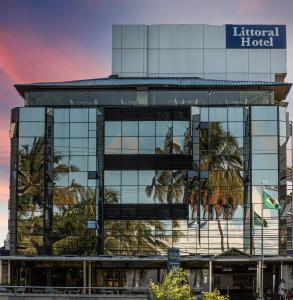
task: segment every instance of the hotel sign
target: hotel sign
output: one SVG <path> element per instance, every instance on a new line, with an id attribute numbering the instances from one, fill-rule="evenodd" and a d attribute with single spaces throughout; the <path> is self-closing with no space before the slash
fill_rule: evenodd
<path id="1" fill-rule="evenodd" d="M 286 25 L 230 25 L 226 25 L 226 48 L 239 49 L 239 48 L 262 49 L 286 49 Z"/>

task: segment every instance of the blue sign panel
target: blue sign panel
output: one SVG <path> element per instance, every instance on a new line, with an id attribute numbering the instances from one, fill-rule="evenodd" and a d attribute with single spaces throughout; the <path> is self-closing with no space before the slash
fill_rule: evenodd
<path id="1" fill-rule="evenodd" d="M 286 49 L 286 25 L 230 25 L 226 25 L 226 48 L 239 49 L 239 48 L 262 49 Z"/>
<path id="2" fill-rule="evenodd" d="M 181 265 L 180 264 L 180 250 L 177 248 L 169 248 L 168 251 L 168 263 L 167 267 L 169 271 L 172 267 L 173 267 Z"/>

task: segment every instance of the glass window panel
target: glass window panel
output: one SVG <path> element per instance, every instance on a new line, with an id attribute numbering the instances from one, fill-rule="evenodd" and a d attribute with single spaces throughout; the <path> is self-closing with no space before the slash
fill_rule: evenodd
<path id="1" fill-rule="evenodd" d="M 287 133 L 287 125 L 286 127 L 287 123 L 285 122 L 279 122 L 280 128 L 279 127 L 280 135 L 281 136 L 286 137 Z"/>
<path id="2" fill-rule="evenodd" d="M 96 123 L 89 123 L 89 130 L 97 132 L 96 131 Z"/>
<path id="3" fill-rule="evenodd" d="M 183 136 L 174 136 L 173 139 L 173 144 L 174 142 L 173 149 L 173 153 L 184 153 L 185 151 L 185 144 L 184 146 L 185 142 L 185 137 Z"/>
<path id="4" fill-rule="evenodd" d="M 243 127 L 243 123 L 241 122 L 229 122 L 228 125 L 228 130 L 231 136 L 236 137 L 241 137 L 243 136 L 243 132 L 244 128 Z"/>
<path id="5" fill-rule="evenodd" d="M 153 170 L 140 170 L 139 173 L 139 185 L 152 185 L 155 178 L 155 171 Z"/>
<path id="6" fill-rule="evenodd" d="M 275 121 L 252 121 L 252 135 L 277 135 L 277 122 Z"/>
<path id="7" fill-rule="evenodd" d="M 122 140 L 122 154 L 137 154 L 138 152 L 138 137 L 123 137 Z"/>
<path id="8" fill-rule="evenodd" d="M 73 137 L 87 137 L 88 135 L 88 123 L 70 123 L 70 136 Z"/>
<path id="9" fill-rule="evenodd" d="M 54 121 L 55 123 L 62 122 L 60 123 L 65 122 L 69 122 L 69 109 L 54 109 Z"/>
<path id="10" fill-rule="evenodd" d="M 167 139 L 164 137 L 156 137 L 156 154 L 172 153 L 172 139 Z M 171 142 L 168 141 L 170 140 Z"/>
<path id="11" fill-rule="evenodd" d="M 280 147 L 284 147 L 284 146 L 287 142 L 287 138 L 285 137 L 280 136 L 279 139 L 280 143 Z M 288 159 L 287 160 L 291 157 L 290 156 L 286 158 Z"/>
<path id="12" fill-rule="evenodd" d="M 186 132 L 187 131 L 189 130 L 189 122 L 187 121 L 173 121 L 173 135 L 176 136 L 183 136 Z"/>
<path id="13" fill-rule="evenodd" d="M 87 186 L 87 172 L 70 172 L 69 175 L 69 184 L 78 184 L 83 186 Z"/>
<path id="14" fill-rule="evenodd" d="M 228 108 L 228 121 L 237 121 L 242 122 L 243 120 L 243 108 Z"/>
<path id="15" fill-rule="evenodd" d="M 154 187 L 153 189 L 149 189 L 151 193 L 151 194 L 149 197 L 146 191 L 146 186 L 139 186 L 139 204 L 153 204 L 155 203 L 154 194 Z"/>
<path id="16" fill-rule="evenodd" d="M 278 142 L 277 137 L 252 137 L 252 149 L 253 153 L 277 153 L 278 151 Z"/>
<path id="17" fill-rule="evenodd" d="M 224 108 L 213 107 L 209 108 L 209 122 L 227 121 L 227 108 Z"/>
<path id="18" fill-rule="evenodd" d="M 251 109 L 251 119 L 254 120 L 277 120 L 277 107 L 275 106 L 252 106 Z"/>
<path id="19" fill-rule="evenodd" d="M 97 135 L 96 131 L 89 131 L 89 137 L 96 137 L 96 133 Z M 90 123 L 89 122 L 89 124 L 90 124 Z"/>
<path id="20" fill-rule="evenodd" d="M 119 121 L 109 121 L 105 122 L 105 136 L 121 136 L 121 122 Z"/>
<path id="21" fill-rule="evenodd" d="M 205 107 L 201 107 L 200 112 L 200 121 L 203 122 L 209 122 L 209 118 L 208 113 L 209 115 L 209 109 Z"/>
<path id="22" fill-rule="evenodd" d="M 63 138 L 54 138 L 54 152 L 55 154 L 68 155 L 69 153 L 69 139 Z"/>
<path id="23" fill-rule="evenodd" d="M 105 186 L 104 189 L 104 204 L 119 204 L 121 200 L 121 187 L 120 185 L 114 186 L 116 185 L 113 185 L 109 186 Z"/>
<path id="24" fill-rule="evenodd" d="M 88 154 L 91 155 L 95 155 L 96 153 L 96 137 L 94 138 L 89 138 L 88 141 Z"/>
<path id="25" fill-rule="evenodd" d="M 54 185 L 59 186 L 68 186 L 68 181 L 69 177 L 68 173 L 64 173 L 58 172 L 57 174 L 57 171 L 54 175 Z"/>
<path id="26" fill-rule="evenodd" d="M 95 179 L 88 179 L 88 184 L 87 185 L 91 187 L 92 187 L 96 186 L 97 180 Z"/>
<path id="27" fill-rule="evenodd" d="M 138 171 L 122 171 L 122 185 L 137 185 L 138 183 Z"/>
<path id="28" fill-rule="evenodd" d="M 44 136 L 44 133 L 45 127 L 43 122 L 19 122 L 19 136 L 29 137 L 38 136 Z"/>
<path id="29" fill-rule="evenodd" d="M 226 135 L 227 131 L 227 122 L 211 122 L 208 124 L 208 128 L 210 136 L 215 136 L 215 138 L 219 137 L 220 136 Z"/>
<path id="30" fill-rule="evenodd" d="M 26 151 L 30 152 L 32 149 L 33 145 L 39 141 L 41 139 L 43 140 L 43 138 L 38 138 L 32 137 L 27 138 L 23 137 L 20 137 L 19 140 L 19 149 L 23 149 L 23 148 L 27 149 Z"/>
<path id="31" fill-rule="evenodd" d="M 155 138 L 154 136 L 152 137 L 140 137 L 139 140 L 139 153 L 142 154 L 155 154 Z"/>
<path id="32" fill-rule="evenodd" d="M 128 203 L 138 203 L 138 186 L 122 186 L 121 189 L 121 194 L 122 192 L 121 199 L 121 203 L 125 204 Z"/>
<path id="33" fill-rule="evenodd" d="M 88 122 L 88 109 L 84 108 L 74 108 L 70 109 L 70 122 Z"/>
<path id="34" fill-rule="evenodd" d="M 19 119 L 20 122 L 25 121 L 31 122 L 36 121 L 45 121 L 45 108 L 33 107 L 22 107 L 24 108 L 20 108 Z"/>
<path id="35" fill-rule="evenodd" d="M 252 184 L 255 185 L 277 185 L 278 183 L 278 170 L 252 170 Z"/>
<path id="36" fill-rule="evenodd" d="M 156 170 L 156 183 L 162 185 L 168 185 L 172 184 L 173 174 L 172 170 Z"/>
<path id="37" fill-rule="evenodd" d="M 58 168 L 60 169 L 62 164 L 62 170 L 65 166 L 65 168 L 68 168 L 69 164 L 69 156 L 63 156 L 59 155 L 54 157 L 54 168 Z"/>
<path id="38" fill-rule="evenodd" d="M 87 155 L 88 153 L 88 144 L 89 142 L 87 138 L 71 138 L 70 141 L 70 155 Z"/>
<path id="39" fill-rule="evenodd" d="M 105 137 L 105 154 L 121 154 L 121 137 L 116 136 L 114 137 Z"/>
<path id="40" fill-rule="evenodd" d="M 97 113 L 96 109 L 92 108 L 93 109 L 89 109 L 89 122 L 93 122 L 96 123 L 96 117 Z"/>
<path id="41" fill-rule="evenodd" d="M 122 124 L 122 136 L 134 136 L 134 137 L 138 136 L 138 121 L 123 121 Z"/>
<path id="42" fill-rule="evenodd" d="M 78 169 L 75 171 L 87 171 L 87 167 L 88 157 L 86 156 L 71 156 L 70 159 L 70 166 L 72 170 Z"/>
<path id="43" fill-rule="evenodd" d="M 253 154 L 252 157 L 252 168 L 255 169 L 278 169 L 278 155 L 276 154 Z"/>
<path id="44" fill-rule="evenodd" d="M 104 184 L 107 185 L 121 185 L 121 180 L 120 175 L 121 177 L 121 171 L 104 171 Z"/>
<path id="45" fill-rule="evenodd" d="M 67 123 L 54 123 L 54 137 L 56 138 L 69 137 L 69 124 Z"/>
<path id="46" fill-rule="evenodd" d="M 96 156 L 88 156 L 88 170 L 91 171 L 96 171 L 97 169 L 96 164 L 97 166 L 97 160 Z"/>
<path id="47" fill-rule="evenodd" d="M 169 135 L 170 131 L 172 135 L 172 121 L 156 121 L 156 136 L 163 136 L 165 137 L 168 132 Z"/>
<path id="48" fill-rule="evenodd" d="M 139 121 L 139 136 L 155 136 L 155 122 L 153 121 Z"/>

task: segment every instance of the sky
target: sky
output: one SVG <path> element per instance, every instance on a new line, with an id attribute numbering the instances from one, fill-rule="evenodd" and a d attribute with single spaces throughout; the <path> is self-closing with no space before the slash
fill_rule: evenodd
<path id="1" fill-rule="evenodd" d="M 60 81 L 110 76 L 111 68 L 111 32 L 112 24 L 247 24 L 287 24 L 287 64 L 288 74 L 286 81 L 293 82 L 293 20 L 292 16 L 293 0 L 142 0 L 0 0 L 0 247 L 7 233 L 9 186 L 9 157 L 10 147 L 8 134 L 9 128 L 10 111 L 12 107 L 23 106 L 23 100 L 12 86 L 17 83 L 25 83 L 45 81 Z M 293 92 L 288 95 L 289 109 L 293 115 Z"/>

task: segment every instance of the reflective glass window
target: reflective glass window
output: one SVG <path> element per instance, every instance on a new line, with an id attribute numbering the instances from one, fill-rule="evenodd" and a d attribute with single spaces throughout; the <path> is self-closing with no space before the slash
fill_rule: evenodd
<path id="1" fill-rule="evenodd" d="M 153 121 L 139 121 L 139 136 L 155 136 L 155 122 Z"/>
<path id="2" fill-rule="evenodd" d="M 114 137 L 110 136 L 112 137 L 105 137 L 105 153 L 108 154 L 121 154 L 121 137 Z"/>
<path id="3" fill-rule="evenodd" d="M 59 173 L 54 173 L 57 174 L 53 177 L 54 179 L 54 184 L 57 186 L 68 186 L 68 181 L 69 177 L 68 173 L 64 173 L 58 172 Z"/>
<path id="4" fill-rule="evenodd" d="M 70 141 L 70 155 L 88 155 L 89 140 L 86 138 L 71 138 Z"/>
<path id="5" fill-rule="evenodd" d="M 120 185 L 121 183 L 121 172 L 119 171 L 104 171 L 104 184 L 107 185 Z"/>
<path id="6" fill-rule="evenodd" d="M 88 123 L 70 123 L 70 137 L 87 137 L 88 135 Z"/>
<path id="7" fill-rule="evenodd" d="M 173 121 L 173 135 L 176 136 L 184 136 L 184 135 L 189 129 L 189 122 L 187 121 Z"/>
<path id="8" fill-rule="evenodd" d="M 25 121 L 29 122 L 38 121 L 45 121 L 45 108 L 39 107 L 22 107 L 24 108 L 20 108 L 19 117 L 19 121 L 21 122 Z"/>
<path id="9" fill-rule="evenodd" d="M 88 122 L 88 109 L 84 108 L 74 108 L 70 109 L 70 122 Z"/>
<path id="10" fill-rule="evenodd" d="M 232 107 L 234 108 L 228 108 L 228 121 L 233 121 L 242 122 L 243 120 L 243 108 L 236 108 Z"/>
<path id="11" fill-rule="evenodd" d="M 173 149 L 172 143 L 172 139 L 167 139 L 164 137 L 156 137 L 156 154 L 165 154 L 172 153 L 172 147 Z"/>
<path id="12" fill-rule="evenodd" d="M 19 136 L 25 137 L 44 136 L 44 133 L 45 127 L 43 122 L 19 122 Z"/>
<path id="13" fill-rule="evenodd" d="M 116 186 L 114 185 L 110 185 L 112 186 L 105 186 L 104 189 L 104 204 L 119 204 L 121 201 L 121 187 L 120 185 Z"/>
<path id="14" fill-rule="evenodd" d="M 137 185 L 138 183 L 138 172 L 136 171 L 122 171 L 122 185 Z"/>
<path id="15" fill-rule="evenodd" d="M 69 123 L 54 123 L 54 137 L 56 138 L 69 137 Z"/>
<path id="16" fill-rule="evenodd" d="M 279 107 L 279 120 L 285 122 L 286 122 L 286 113 L 287 109 L 284 107 Z"/>
<path id="17" fill-rule="evenodd" d="M 67 138 L 54 138 L 54 153 L 64 155 L 68 155 L 69 153 L 69 139 Z"/>
<path id="18" fill-rule="evenodd" d="M 121 122 L 119 121 L 109 121 L 105 122 L 105 136 L 121 136 Z"/>
<path id="19" fill-rule="evenodd" d="M 140 137 L 139 140 L 139 153 L 142 154 L 155 154 L 155 136 L 151 137 Z"/>
<path id="20" fill-rule="evenodd" d="M 214 108 L 209 108 L 209 122 L 216 122 L 223 121 L 227 121 L 227 108 L 226 108 L 212 107 Z"/>
<path id="21" fill-rule="evenodd" d="M 91 171 L 96 171 L 97 169 L 97 165 L 98 161 L 96 157 L 97 156 L 88 156 L 88 170 Z"/>
<path id="22" fill-rule="evenodd" d="M 138 122 L 136 121 L 123 121 L 122 124 L 122 136 L 138 136 Z"/>
<path id="23" fill-rule="evenodd" d="M 166 136 L 167 132 L 169 134 L 171 133 L 172 135 L 172 121 L 156 121 L 156 136 Z"/>
<path id="24" fill-rule="evenodd" d="M 209 108 L 203 107 L 201 107 L 200 112 L 200 121 L 203 122 L 209 122 Z"/>
<path id="25" fill-rule="evenodd" d="M 277 122 L 275 121 L 252 121 L 252 135 L 277 135 Z"/>
<path id="26" fill-rule="evenodd" d="M 87 186 L 88 173 L 86 172 L 70 172 L 69 175 L 69 184 L 78 184 L 83 186 Z"/>
<path id="27" fill-rule="evenodd" d="M 149 197 L 146 191 L 146 186 L 139 186 L 139 204 L 153 204 L 155 203 L 154 194 L 155 193 L 151 193 L 151 194 Z"/>
<path id="28" fill-rule="evenodd" d="M 92 108 L 90 109 L 89 110 L 89 122 L 92 122 L 96 123 L 96 117 L 97 113 L 96 109 Z"/>
<path id="29" fill-rule="evenodd" d="M 70 166 L 72 171 L 87 171 L 87 164 L 88 160 L 87 156 L 71 156 L 70 159 Z"/>
<path id="30" fill-rule="evenodd" d="M 252 157 L 252 168 L 255 169 L 278 169 L 278 155 L 276 154 L 253 154 Z"/>
<path id="31" fill-rule="evenodd" d="M 287 133 L 287 123 L 285 122 L 279 122 L 279 126 L 280 136 L 286 137 Z"/>
<path id="32" fill-rule="evenodd" d="M 95 155 L 96 153 L 96 145 L 97 147 L 96 141 L 96 137 L 91 137 L 93 138 L 89 138 L 88 141 L 88 154 L 91 155 Z"/>
<path id="33" fill-rule="evenodd" d="M 69 122 L 69 109 L 54 109 L 54 122 L 58 123 L 58 122 L 60 123 L 65 122 Z"/>
<path id="34" fill-rule="evenodd" d="M 244 130 L 243 125 L 243 123 L 241 122 L 229 122 L 228 125 L 228 130 L 231 136 L 238 137 L 242 137 L 244 133 L 243 130 Z"/>
<path id="35" fill-rule="evenodd" d="M 277 120 L 277 107 L 275 106 L 252 106 L 251 109 L 251 119 L 254 120 Z"/>
<path id="36" fill-rule="evenodd" d="M 150 185 L 152 184 L 154 179 L 155 179 L 155 171 L 153 170 L 142 170 L 140 171 L 139 172 L 139 185 Z"/>
<path id="37" fill-rule="evenodd" d="M 130 203 L 138 203 L 138 186 L 122 186 L 121 189 L 121 201 L 123 204 Z"/>
<path id="38" fill-rule="evenodd" d="M 277 153 L 278 151 L 278 141 L 276 136 L 272 136 L 274 137 L 252 137 L 252 151 L 255 153 Z"/>
<path id="39" fill-rule="evenodd" d="M 278 170 L 252 170 L 252 184 L 255 185 L 278 185 Z"/>
<path id="40" fill-rule="evenodd" d="M 122 154 L 137 154 L 138 152 L 138 137 L 123 137 L 122 140 Z"/>

